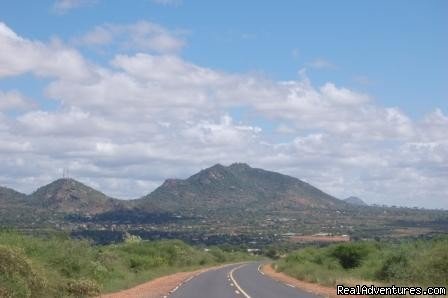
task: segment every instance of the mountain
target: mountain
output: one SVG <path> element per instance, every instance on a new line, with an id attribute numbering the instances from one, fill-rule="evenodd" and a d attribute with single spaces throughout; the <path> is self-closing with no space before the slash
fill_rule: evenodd
<path id="1" fill-rule="evenodd" d="M 4 187 L 0 187 L 0 210 L 1 208 L 0 216 L 4 217 L 6 215 L 13 209 L 23 209 L 23 207 L 27 205 L 26 195 L 10 188 Z"/>
<path id="2" fill-rule="evenodd" d="M 10 188 L 4 187 L 0 187 L 0 202 L 3 203 L 9 202 L 12 203 L 24 200 L 26 197 L 26 195 Z"/>
<path id="3" fill-rule="evenodd" d="M 363 206 L 369 206 L 363 200 L 359 198 L 354 196 L 351 196 L 343 200 L 344 201 L 347 203 L 354 205 Z"/>
<path id="4" fill-rule="evenodd" d="M 16 226 L 20 223 L 30 226 L 29 225 L 36 221 L 36 217 L 48 218 L 47 214 L 42 216 L 43 212 L 40 208 L 36 208 L 30 205 L 26 194 L 21 193 L 9 188 L 4 187 L 0 187 L 0 226 Z"/>
<path id="5" fill-rule="evenodd" d="M 0 188 L 0 206 L 5 210 L 22 207 L 26 209 L 33 208 L 40 211 L 63 213 L 75 213 L 85 215 L 92 215 L 107 213 L 109 217 L 121 216 L 124 210 L 127 215 L 135 211 L 154 213 L 180 213 L 200 215 L 210 212 L 246 211 L 257 212 L 288 212 L 296 210 L 322 209 L 331 210 L 347 207 L 347 203 L 355 204 L 350 200 L 342 201 L 325 193 L 313 186 L 296 178 L 278 173 L 257 168 L 253 168 L 243 163 L 235 163 L 228 166 L 218 164 L 202 170 L 186 179 L 168 179 L 159 187 L 149 194 L 139 199 L 130 201 L 114 199 L 84 184 L 73 179 L 59 179 L 38 189 L 28 196 L 7 188 Z M 357 204 L 366 204 L 358 199 Z"/>
<path id="6" fill-rule="evenodd" d="M 59 179 L 51 183 L 38 189 L 29 196 L 30 203 L 35 206 L 55 211 L 66 213 L 95 214 L 123 208 L 124 204 L 122 201 L 111 198 L 100 192 L 73 179 Z"/>
<path id="7" fill-rule="evenodd" d="M 231 209 L 259 211 L 272 211 L 317 208 L 337 208 L 345 203 L 296 178 L 278 173 L 252 167 L 243 163 L 235 163 L 227 167 L 219 164 L 203 170 L 196 174 L 184 180 L 178 179 L 168 179 L 158 188 L 148 195 L 138 200 L 135 204 L 146 210 L 161 210 L 171 212 L 186 212 L 200 213 L 206 211 L 219 211 Z"/>

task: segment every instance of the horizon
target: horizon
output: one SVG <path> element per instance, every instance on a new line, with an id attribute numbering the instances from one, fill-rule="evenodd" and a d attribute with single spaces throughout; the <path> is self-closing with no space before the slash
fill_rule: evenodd
<path id="1" fill-rule="evenodd" d="M 212 164 L 230 164 L 237 159 L 252 166 L 296 177 L 338 198 L 357 196 L 369 204 L 448 210 L 448 39 L 448 1 L 421 2 L 385 1 L 331 3 L 323 1 L 287 1 L 282 4 L 256 1 L 215 3 L 174 0 L 143 0 L 134 2 L 94 0 L 48 0 L 32 2 L 21 0 L 0 2 L 0 164 L 0 184 L 27 194 L 68 171 L 77 179 L 113 197 L 132 199 L 151 192 L 169 177 L 185 178 Z"/>

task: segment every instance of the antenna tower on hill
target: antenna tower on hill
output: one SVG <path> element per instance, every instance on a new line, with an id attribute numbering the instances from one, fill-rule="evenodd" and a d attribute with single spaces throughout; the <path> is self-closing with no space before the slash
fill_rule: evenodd
<path id="1" fill-rule="evenodd" d="M 62 177 L 64 179 L 69 179 L 69 170 L 67 168 L 63 168 Z"/>

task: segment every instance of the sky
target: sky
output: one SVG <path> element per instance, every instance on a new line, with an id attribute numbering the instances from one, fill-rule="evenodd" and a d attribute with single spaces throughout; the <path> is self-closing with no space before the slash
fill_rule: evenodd
<path id="1" fill-rule="evenodd" d="M 227 165 L 238 162 L 295 176 L 339 198 L 357 196 L 369 203 L 403 206 L 448 209 L 448 1 L 279 1 L 97 0 L 45 0 L 37 1 L 0 1 L 0 184 L 28 193 L 62 176 L 64 169 L 74 178 L 117 198 L 128 199 L 146 195 L 168 178 L 185 178 L 216 163 Z"/>

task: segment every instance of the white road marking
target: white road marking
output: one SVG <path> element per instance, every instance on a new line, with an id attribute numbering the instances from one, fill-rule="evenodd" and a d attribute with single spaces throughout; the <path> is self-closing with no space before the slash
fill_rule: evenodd
<path id="1" fill-rule="evenodd" d="M 265 273 L 261 271 L 262 264 L 261 263 L 258 267 L 257 271 L 258 269 L 258 271 L 261 275 L 265 275 Z"/>
<path id="2" fill-rule="evenodd" d="M 286 283 L 284 284 L 290 287 L 295 288 L 295 286 L 291 284 Z"/>
<path id="3" fill-rule="evenodd" d="M 167 298 L 177 290 L 184 284 L 187 282 L 188 282 L 200 275 L 205 273 L 217 270 L 223 268 L 231 266 L 236 264 L 230 264 L 217 268 L 205 269 L 198 273 L 190 277 L 184 281 L 180 283 L 173 289 L 169 291 L 168 295 L 163 296 L 163 298 Z M 228 274 L 228 279 L 230 282 L 232 277 L 231 274 Z M 247 264 L 244 264 L 238 267 L 239 268 L 243 266 Z M 250 296 L 246 296 L 246 298 L 251 298 Z M 235 267 L 234 270 L 236 269 Z"/>
<path id="4" fill-rule="evenodd" d="M 234 268 L 231 270 L 229 275 L 232 281 L 237 288 L 245 297 L 246 298 L 251 298 L 240 286 L 236 281 L 234 277 L 233 276 L 234 271 L 235 271 L 247 265 L 248 264 L 244 264 Z"/>

